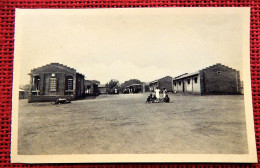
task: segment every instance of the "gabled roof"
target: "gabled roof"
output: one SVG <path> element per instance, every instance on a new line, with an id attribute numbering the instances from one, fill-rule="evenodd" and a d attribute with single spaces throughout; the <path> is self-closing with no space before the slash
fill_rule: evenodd
<path id="1" fill-rule="evenodd" d="M 91 83 L 96 85 L 100 84 L 92 80 L 85 80 L 84 83 Z"/>
<path id="2" fill-rule="evenodd" d="M 185 78 L 199 74 L 199 71 L 195 71 L 197 72 L 189 73 L 190 74 L 186 73 L 184 74 L 176 77 L 172 80 L 176 80 L 180 79 Z"/>
<path id="3" fill-rule="evenodd" d="M 143 84 L 132 84 L 125 87 L 135 86 L 139 86 Z"/>
<path id="4" fill-rule="evenodd" d="M 178 76 L 177 76 L 173 78 L 178 78 L 182 76 L 187 75 L 189 73 L 185 73 L 183 74 L 182 74 Z"/>
<path id="5" fill-rule="evenodd" d="M 185 78 L 199 74 L 199 71 L 195 71 L 197 72 L 190 73 L 186 73 L 178 76 L 173 79 L 173 80 L 177 80 L 180 79 Z M 227 66 L 223 65 L 219 63 L 215 64 L 211 66 L 205 68 L 201 70 L 201 71 L 209 69 L 217 66 L 221 66 L 235 71 L 238 71 L 234 69 Z"/>
<path id="6" fill-rule="evenodd" d="M 232 68 L 225 65 L 220 64 L 222 63 L 219 63 L 212 65 L 201 70 L 204 70 L 212 68 L 217 66 L 221 66 L 231 70 L 237 71 L 237 70 Z"/>
<path id="7" fill-rule="evenodd" d="M 157 82 L 160 81 L 160 80 L 168 77 L 169 78 L 173 78 L 170 76 L 166 76 L 164 77 L 163 77 L 159 79 L 149 82 L 149 84 L 152 84 Z"/>
<path id="8" fill-rule="evenodd" d="M 35 71 L 41 71 L 43 69 L 50 67 L 55 67 L 63 69 L 66 69 L 70 71 L 73 71 L 78 74 L 84 76 L 83 74 L 77 72 L 76 69 L 69 67 L 63 64 L 57 63 L 49 63 L 51 64 L 47 64 L 43 66 L 36 68 L 32 69 L 30 74 L 34 72 Z"/>
<path id="9" fill-rule="evenodd" d="M 105 88 L 107 86 L 105 84 L 101 84 L 97 86 L 100 87 L 101 89 L 101 87 Z"/>

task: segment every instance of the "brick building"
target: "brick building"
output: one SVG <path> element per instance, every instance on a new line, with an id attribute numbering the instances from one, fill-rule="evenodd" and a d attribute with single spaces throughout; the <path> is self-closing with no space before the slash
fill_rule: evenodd
<path id="1" fill-rule="evenodd" d="M 166 76 L 164 77 L 159 79 L 151 82 L 149 84 L 150 92 L 153 92 L 156 88 L 157 87 L 161 90 L 163 90 L 163 88 L 167 88 L 165 89 L 169 92 L 170 92 L 174 91 L 172 89 L 172 79 L 174 79 L 170 76 Z"/>
<path id="2" fill-rule="evenodd" d="M 173 90 L 174 92 L 185 93 L 189 93 L 202 95 L 213 94 L 241 94 L 240 76 L 239 71 L 236 70 L 226 66 L 220 64 L 216 64 L 211 66 L 193 73 L 185 74 L 173 78 Z"/>
<path id="3" fill-rule="evenodd" d="M 85 93 L 84 80 L 84 75 L 83 75 L 79 73 L 74 69 L 58 63 L 52 63 L 32 70 L 29 74 L 31 79 L 30 80 L 30 88 L 29 93 L 28 102 L 54 101 L 58 98 L 65 98 L 69 100 L 74 100 L 78 98 L 83 97 Z"/>

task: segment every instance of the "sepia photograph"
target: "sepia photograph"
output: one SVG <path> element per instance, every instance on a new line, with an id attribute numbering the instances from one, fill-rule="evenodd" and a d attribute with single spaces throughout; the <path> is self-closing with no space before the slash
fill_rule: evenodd
<path id="1" fill-rule="evenodd" d="M 250 8 L 190 8 L 90 9 L 16 9 L 14 69 L 12 113 L 12 136 L 11 159 L 13 163 L 75 163 L 79 162 L 92 163 L 127 162 L 237 162 L 252 163 L 257 162 L 251 91 L 249 38 Z"/>

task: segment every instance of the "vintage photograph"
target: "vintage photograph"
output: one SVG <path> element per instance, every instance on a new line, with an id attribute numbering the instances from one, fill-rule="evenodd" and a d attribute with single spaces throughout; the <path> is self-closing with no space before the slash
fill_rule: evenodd
<path id="1" fill-rule="evenodd" d="M 12 162 L 37 163 L 82 162 L 92 163 L 101 162 L 257 162 L 254 129 L 251 91 L 249 39 L 250 8 L 153 8 L 131 9 L 16 9 L 14 69 L 12 120 L 12 148 L 11 156 Z"/>

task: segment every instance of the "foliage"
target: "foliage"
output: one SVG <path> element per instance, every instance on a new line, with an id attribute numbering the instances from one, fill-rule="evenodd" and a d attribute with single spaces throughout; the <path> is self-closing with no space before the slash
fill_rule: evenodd
<path id="1" fill-rule="evenodd" d="M 30 84 L 27 84 L 20 86 L 20 89 L 25 90 L 23 91 L 28 92 L 30 88 Z"/>
<path id="2" fill-rule="evenodd" d="M 115 79 L 111 79 L 106 85 L 107 89 L 108 89 L 108 93 L 111 94 L 113 94 L 116 88 L 119 92 L 119 88 L 120 84 L 119 86 L 119 81 Z"/>

